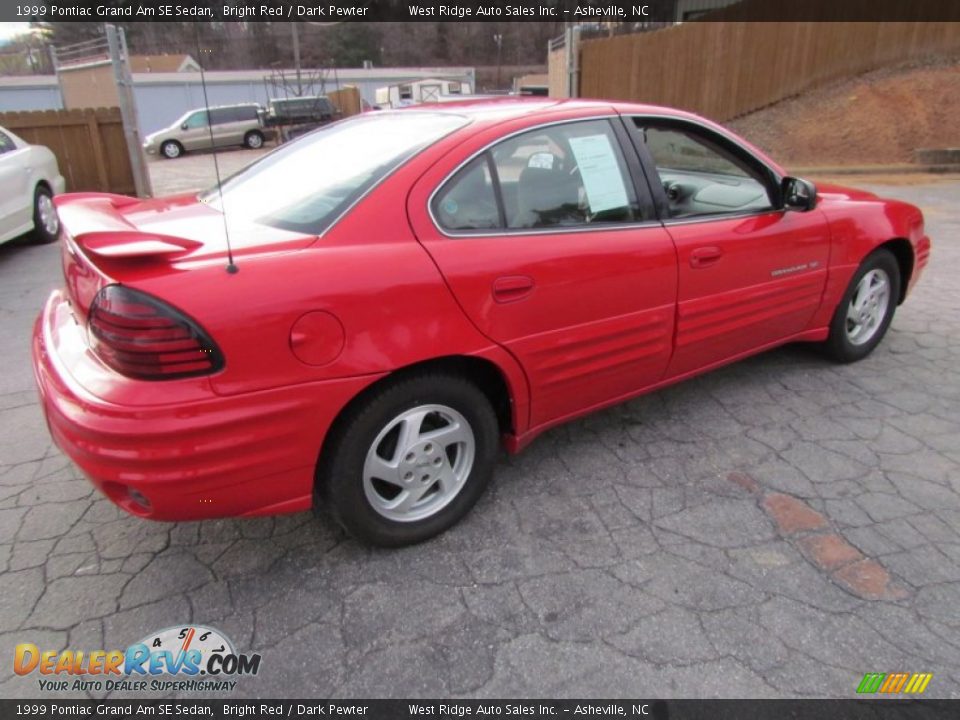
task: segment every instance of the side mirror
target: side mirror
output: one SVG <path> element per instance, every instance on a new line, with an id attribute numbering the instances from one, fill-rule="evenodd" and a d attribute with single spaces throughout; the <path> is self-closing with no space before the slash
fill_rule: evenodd
<path id="1" fill-rule="evenodd" d="M 188 124 L 185 122 L 181 124 L 180 128 L 183 130 L 187 130 L 188 128 Z"/>
<path id="2" fill-rule="evenodd" d="M 805 212 L 815 208 L 817 200 L 817 192 L 814 184 L 804 179 L 792 177 L 786 177 L 782 179 L 781 191 L 784 209 L 794 211 Z"/>

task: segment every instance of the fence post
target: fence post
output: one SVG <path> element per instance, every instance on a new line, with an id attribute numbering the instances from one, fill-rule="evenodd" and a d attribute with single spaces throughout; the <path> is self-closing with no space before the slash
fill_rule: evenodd
<path id="1" fill-rule="evenodd" d="M 133 88 L 132 77 L 129 66 L 129 59 L 123 30 L 118 31 L 115 25 L 106 24 L 105 27 L 114 79 L 116 83 L 123 127 L 137 195 L 144 198 L 152 195 L 150 180 L 147 170 L 140 138 Z"/>

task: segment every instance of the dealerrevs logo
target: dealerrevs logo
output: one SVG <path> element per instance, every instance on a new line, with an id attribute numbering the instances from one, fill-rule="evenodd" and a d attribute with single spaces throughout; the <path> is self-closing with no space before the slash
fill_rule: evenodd
<path id="1" fill-rule="evenodd" d="M 153 633 L 124 650 L 44 650 L 32 643 L 17 644 L 14 654 L 14 672 L 22 676 L 38 672 L 39 689 L 47 691 L 113 691 L 117 690 L 202 691 L 233 690 L 237 683 L 234 677 L 256 675 L 260 669 L 261 655 L 237 653 L 231 641 L 217 629 L 200 626 L 176 626 Z"/>

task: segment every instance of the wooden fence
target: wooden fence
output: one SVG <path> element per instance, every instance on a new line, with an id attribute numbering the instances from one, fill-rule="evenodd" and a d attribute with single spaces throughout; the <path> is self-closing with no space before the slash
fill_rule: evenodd
<path id="1" fill-rule="evenodd" d="M 0 113 L 0 125 L 7 128 L 28 142 L 48 147 L 56 155 L 61 174 L 65 177 L 67 191 L 100 191 L 124 194 L 137 194 L 119 108 L 79 109 Z"/>
<path id="2" fill-rule="evenodd" d="M 950 55 L 960 52 L 960 23 L 944 22 L 736 22 L 735 5 L 722 19 L 735 21 L 687 23 L 654 32 L 582 41 L 580 53 L 580 96 L 634 101 L 682 108 L 724 122 L 822 84 L 892 64 L 939 55 Z"/>

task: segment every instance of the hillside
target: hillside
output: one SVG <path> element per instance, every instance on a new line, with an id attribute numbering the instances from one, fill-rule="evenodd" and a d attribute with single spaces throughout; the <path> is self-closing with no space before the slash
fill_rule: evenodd
<path id="1" fill-rule="evenodd" d="M 780 163 L 789 166 L 820 166 L 887 165 L 913 162 L 913 148 L 960 147 L 960 57 L 886 68 L 822 87 L 730 121 L 727 125 L 766 151 Z"/>

